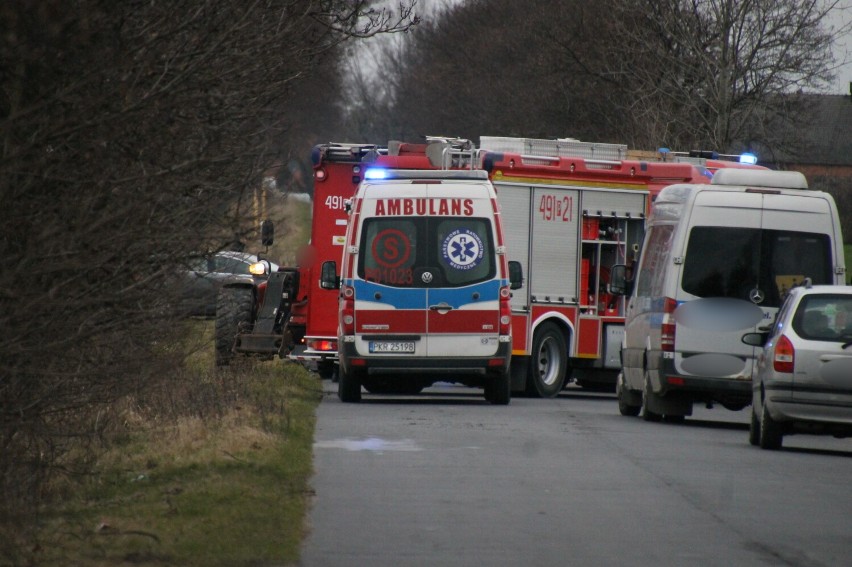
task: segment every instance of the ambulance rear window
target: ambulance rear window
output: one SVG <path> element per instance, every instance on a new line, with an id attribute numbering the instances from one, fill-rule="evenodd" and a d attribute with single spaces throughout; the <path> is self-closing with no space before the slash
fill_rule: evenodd
<path id="1" fill-rule="evenodd" d="M 424 217 L 380 217 L 365 220 L 363 228 L 359 256 L 358 275 L 365 280 L 395 287 L 459 287 L 493 279 L 496 273 L 491 222 L 488 218 Z"/>

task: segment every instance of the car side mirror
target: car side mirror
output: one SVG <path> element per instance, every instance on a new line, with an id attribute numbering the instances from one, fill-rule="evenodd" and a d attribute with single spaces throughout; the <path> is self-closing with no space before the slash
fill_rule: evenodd
<path id="1" fill-rule="evenodd" d="M 752 333 L 747 333 L 742 336 L 742 342 L 748 345 L 758 347 L 764 347 L 768 340 L 769 334 L 768 332 L 750 332 Z"/>
<path id="2" fill-rule="evenodd" d="M 268 247 L 272 245 L 274 240 L 274 226 L 273 221 L 267 219 L 261 222 L 261 244 Z"/>
<path id="3" fill-rule="evenodd" d="M 521 288 L 524 282 L 522 267 L 519 261 L 509 261 L 508 263 L 510 287 L 513 290 Z"/>
<path id="4" fill-rule="evenodd" d="M 335 261 L 324 261 L 321 266 L 320 287 L 323 289 L 338 289 L 340 286 L 340 279 L 337 274 Z"/>
<path id="5" fill-rule="evenodd" d="M 621 296 L 628 295 L 632 292 L 633 284 L 633 280 L 627 278 L 627 266 L 623 264 L 617 264 L 610 267 L 610 275 L 609 290 L 612 294 Z"/>

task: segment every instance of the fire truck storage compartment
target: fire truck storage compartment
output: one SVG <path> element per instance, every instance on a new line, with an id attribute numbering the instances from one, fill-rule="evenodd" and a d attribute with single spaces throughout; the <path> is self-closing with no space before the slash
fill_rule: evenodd
<path id="1" fill-rule="evenodd" d="M 509 259 L 520 262 L 524 274 L 529 274 L 530 238 L 528 227 L 530 212 L 531 191 L 529 187 L 495 183 L 501 208 L 501 215 L 507 244 Z M 529 308 L 527 295 L 529 288 L 528 282 L 524 282 L 523 288 L 513 293 L 510 301 L 513 311 L 524 311 Z"/>
<path id="2" fill-rule="evenodd" d="M 621 368 L 621 346 L 624 335 L 624 325 L 605 325 L 605 336 L 603 358 L 603 364 L 605 368 Z"/>
<path id="3" fill-rule="evenodd" d="M 530 267 L 528 273 L 531 303 L 557 303 L 562 304 L 573 303 L 577 297 L 577 272 L 579 264 L 577 241 L 581 220 L 579 216 L 579 190 L 545 187 L 533 187 L 532 200 Z M 512 234 L 507 234 L 507 242 L 511 244 L 515 242 Z"/>
<path id="4" fill-rule="evenodd" d="M 609 269 L 612 265 L 627 262 L 634 244 L 640 244 L 644 236 L 644 216 L 647 193 L 638 191 L 634 193 L 617 193 L 599 190 L 582 192 L 583 239 L 581 257 L 581 275 L 580 305 L 597 311 L 598 316 L 614 316 L 623 315 L 623 301 L 608 293 Z"/>

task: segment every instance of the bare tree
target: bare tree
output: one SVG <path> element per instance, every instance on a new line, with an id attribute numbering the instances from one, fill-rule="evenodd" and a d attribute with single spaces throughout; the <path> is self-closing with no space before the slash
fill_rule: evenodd
<path id="1" fill-rule="evenodd" d="M 173 300 L 176 287 L 171 274 L 192 251 L 217 250 L 235 235 L 245 236 L 246 199 L 271 165 L 279 163 L 293 145 L 290 133 L 303 133 L 292 96 L 317 68 L 332 65 L 345 41 L 407 29 L 416 22 L 409 2 L 395 11 L 374 8 L 369 0 L 176 0 L 172 2 L 81 0 L 72 5 L 58 0 L 4 2 L 0 7 L 0 214 L 0 353 L 0 519 L 8 519 L 38 500 L 42 480 L 63 464 L 61 458 L 71 440 L 96 437 L 115 399 L 169 370 L 182 353 Z"/>
<path id="2" fill-rule="evenodd" d="M 475 137 L 481 134 L 536 136 L 571 136 L 589 140 L 619 142 L 638 148 L 714 149 L 725 151 L 752 144 L 789 150 L 796 140 L 790 137 L 808 117 L 807 97 L 796 96 L 799 91 L 816 91 L 827 84 L 833 70 L 831 46 L 850 27 L 830 28 L 828 16 L 842 7 L 837 0 L 603 0 L 597 2 L 532 0 L 523 3 L 504 0 L 471 0 L 453 5 L 405 37 L 401 53 L 393 51 L 374 68 L 380 79 L 361 88 L 363 104 L 354 108 L 373 109 L 382 105 L 374 99 L 386 86 L 390 103 L 379 123 L 370 115 L 352 121 L 372 124 L 392 136 L 412 137 L 434 133 Z"/>
<path id="3" fill-rule="evenodd" d="M 827 24 L 828 14 L 838 6 L 838 1 L 803 0 L 641 0 L 613 2 L 613 17 L 619 42 L 613 44 L 599 75 L 614 83 L 631 119 L 630 138 L 640 145 L 665 143 L 677 147 L 699 146 L 726 150 L 734 145 L 758 141 L 771 146 L 770 131 L 762 127 L 768 122 L 793 121 L 806 116 L 795 92 L 823 89 L 831 79 L 832 58 L 831 47 L 842 30 L 833 30 Z"/>

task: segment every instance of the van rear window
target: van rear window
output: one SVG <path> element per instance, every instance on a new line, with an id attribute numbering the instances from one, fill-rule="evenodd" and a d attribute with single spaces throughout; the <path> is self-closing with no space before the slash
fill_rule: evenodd
<path id="1" fill-rule="evenodd" d="M 361 236 L 358 273 L 362 279 L 396 287 L 459 287 L 495 278 L 496 272 L 490 221 L 485 218 L 409 217 L 379 217 L 365 220 Z"/>
<path id="2" fill-rule="evenodd" d="M 684 291 L 699 297 L 723 297 L 750 300 L 753 290 L 759 291 L 763 298 L 757 304 L 767 307 L 779 307 L 787 290 L 809 276 L 814 284 L 831 284 L 831 252 L 829 236 L 825 234 L 747 228 L 698 226 L 691 230 L 685 256 L 681 286 Z"/>

